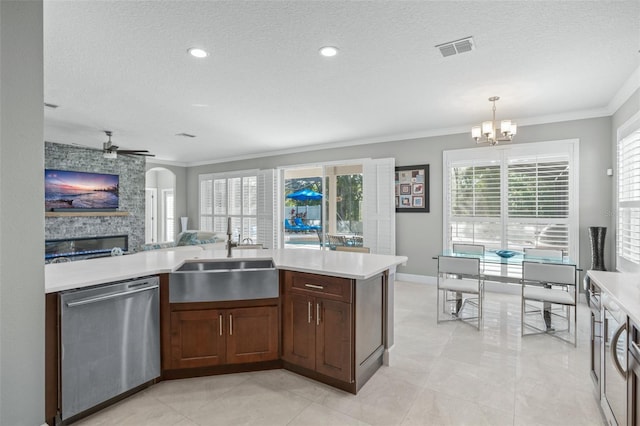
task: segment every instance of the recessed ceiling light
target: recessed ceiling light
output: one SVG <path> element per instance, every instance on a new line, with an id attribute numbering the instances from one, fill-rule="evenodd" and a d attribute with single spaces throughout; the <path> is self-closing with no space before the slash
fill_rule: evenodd
<path id="1" fill-rule="evenodd" d="M 192 48 L 188 49 L 189 54 L 197 58 L 204 58 L 208 56 L 208 52 L 200 48 Z"/>
<path id="2" fill-rule="evenodd" d="M 338 48 L 331 46 L 326 46 L 319 49 L 319 53 L 323 56 L 327 57 L 331 57 L 336 56 L 338 52 Z"/>

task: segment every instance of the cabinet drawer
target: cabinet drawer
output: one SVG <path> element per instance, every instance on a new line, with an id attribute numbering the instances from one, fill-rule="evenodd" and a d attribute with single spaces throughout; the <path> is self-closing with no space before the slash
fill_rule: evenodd
<path id="1" fill-rule="evenodd" d="M 285 292 L 293 292 L 303 294 L 314 295 L 323 297 L 323 298 L 351 303 L 352 299 L 352 282 L 350 279 L 305 273 L 299 272 L 285 271 Z"/>

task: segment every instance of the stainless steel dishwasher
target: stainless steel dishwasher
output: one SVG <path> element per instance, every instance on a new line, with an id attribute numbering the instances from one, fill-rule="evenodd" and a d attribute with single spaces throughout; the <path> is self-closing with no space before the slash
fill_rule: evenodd
<path id="1" fill-rule="evenodd" d="M 63 421 L 97 405 L 160 376 L 159 283 L 158 276 L 144 279 L 115 283 L 92 288 L 63 292 L 60 297 L 61 369 L 61 387 L 60 416 Z"/>

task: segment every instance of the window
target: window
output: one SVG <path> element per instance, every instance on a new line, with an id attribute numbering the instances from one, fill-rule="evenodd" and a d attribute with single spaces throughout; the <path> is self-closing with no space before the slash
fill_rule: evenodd
<path id="1" fill-rule="evenodd" d="M 174 226 L 175 222 L 174 217 L 174 194 L 173 190 L 162 190 L 163 198 L 164 224 L 164 241 L 170 242 L 174 240 L 175 230 Z"/>
<path id="2" fill-rule="evenodd" d="M 274 247 L 272 227 L 273 203 L 264 200 L 273 197 L 273 170 L 251 171 L 233 173 L 200 175 L 200 229 L 215 232 L 221 235 L 227 234 L 227 218 L 231 217 L 231 226 L 232 240 L 240 242 L 260 243 L 267 247 Z"/>
<path id="3" fill-rule="evenodd" d="M 535 143 L 523 145 L 450 151 L 444 151 L 444 176 L 446 200 L 444 206 L 444 249 L 451 248 L 453 243 L 482 244 L 487 250 L 504 249 L 522 250 L 526 247 L 559 249 L 572 259 L 577 259 L 578 233 L 577 199 L 577 141 L 562 141 L 551 143 Z M 510 266 L 508 272 L 495 265 L 496 273 L 519 275 L 519 267 Z"/>
<path id="4" fill-rule="evenodd" d="M 619 270 L 627 272 L 640 272 L 640 112 L 618 130 L 617 157 L 617 239 L 616 243 L 617 253 L 617 265 Z"/>

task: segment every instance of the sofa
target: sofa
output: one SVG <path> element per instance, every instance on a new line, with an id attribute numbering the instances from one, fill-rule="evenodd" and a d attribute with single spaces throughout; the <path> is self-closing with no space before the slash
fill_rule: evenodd
<path id="1" fill-rule="evenodd" d="M 203 249 L 223 249 L 225 246 L 225 238 L 214 232 L 195 230 L 188 230 L 178 234 L 175 241 L 171 242 L 155 243 L 149 243 L 141 246 L 141 250 L 145 251 L 167 249 L 175 249 L 179 247 L 189 247 L 198 246 Z"/>

